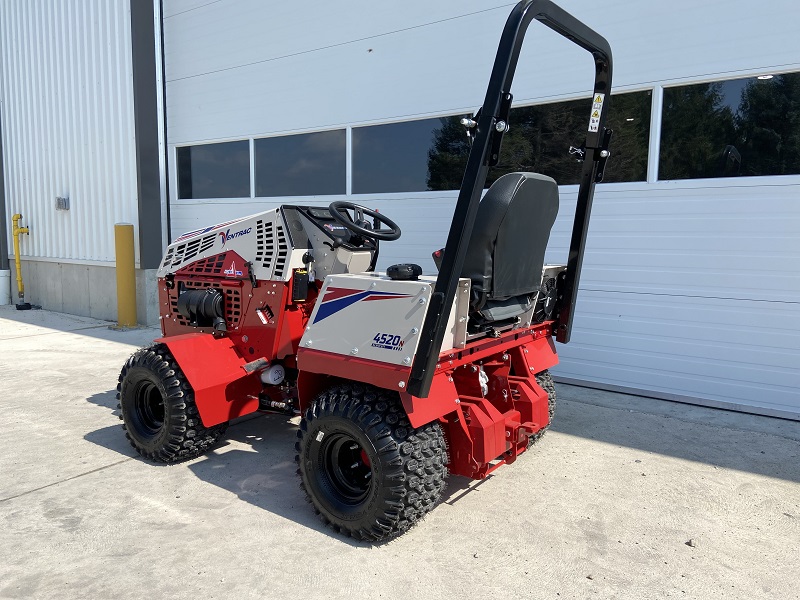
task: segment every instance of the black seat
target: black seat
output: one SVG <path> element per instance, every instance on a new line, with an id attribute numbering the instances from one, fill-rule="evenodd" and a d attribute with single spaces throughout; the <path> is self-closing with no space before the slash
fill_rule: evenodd
<path id="1" fill-rule="evenodd" d="M 545 253 L 551 229 L 558 213 L 559 199 L 557 183 L 551 178 L 535 173 L 511 173 L 501 177 L 493 183 L 480 203 L 461 276 L 472 280 L 470 320 L 473 327 L 513 319 L 529 310 L 541 285 Z"/>

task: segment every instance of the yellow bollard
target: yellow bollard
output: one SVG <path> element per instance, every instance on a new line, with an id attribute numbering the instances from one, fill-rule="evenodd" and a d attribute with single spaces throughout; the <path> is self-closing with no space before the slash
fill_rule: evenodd
<path id="1" fill-rule="evenodd" d="M 118 327 L 137 327 L 136 290 L 134 240 L 133 224 L 119 223 L 115 225 L 116 280 L 117 285 Z"/>

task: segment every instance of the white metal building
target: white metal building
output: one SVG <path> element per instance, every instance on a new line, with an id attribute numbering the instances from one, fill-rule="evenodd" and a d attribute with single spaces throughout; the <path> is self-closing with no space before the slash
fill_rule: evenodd
<path id="1" fill-rule="evenodd" d="M 432 165 L 449 118 L 471 113 L 481 103 L 501 29 L 514 2 L 468 0 L 387 4 L 362 0 L 291 3 L 258 0 L 48 1 L 5 0 L 0 6 L 2 88 L 0 98 L 4 176 L 5 244 L 10 244 L 10 215 L 21 211 L 32 230 L 21 252 L 32 300 L 48 308 L 114 318 L 112 223 L 125 220 L 137 224 L 142 285 L 139 298 L 151 323 L 157 317 L 152 275 L 165 241 L 188 231 L 287 203 L 324 205 L 343 198 L 380 209 L 402 226 L 403 238 L 382 248 L 379 269 L 395 262 L 416 262 L 432 273 L 431 251 L 443 246 L 458 187 L 435 178 Z M 603 34 L 614 48 L 614 105 L 619 106 L 609 182 L 597 188 L 572 343 L 559 348 L 562 364 L 553 372 L 562 380 L 709 405 L 800 419 L 800 54 L 795 40 L 800 7 L 794 0 L 771 0 L 754 7 L 743 0 L 671 3 L 561 0 L 562 6 Z M 535 22 L 529 31 L 513 90 L 519 118 L 558 122 L 591 93 L 592 63 L 584 52 Z M 547 250 L 549 262 L 565 262 L 577 186 L 556 175 L 561 185 L 561 209 Z M 70 211 L 55 211 L 54 198 L 69 196 Z M 534 164 L 549 164 L 547 156 L 525 149 Z M 550 141 L 564 136 L 538 128 Z"/>

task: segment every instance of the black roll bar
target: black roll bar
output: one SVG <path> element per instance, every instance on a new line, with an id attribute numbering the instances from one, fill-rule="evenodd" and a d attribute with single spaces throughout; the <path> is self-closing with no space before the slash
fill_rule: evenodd
<path id="1" fill-rule="evenodd" d="M 602 172 L 607 157 L 610 134 L 604 127 L 612 74 L 612 58 L 610 46 L 604 38 L 549 0 L 522 0 L 512 11 L 507 21 L 499 44 L 484 103 L 478 114 L 474 142 L 470 153 L 455 209 L 439 273 L 422 329 L 407 388 L 410 394 L 422 398 L 428 395 L 441 348 L 447 320 L 453 303 L 489 166 L 497 163 L 502 137 L 506 130 L 511 101 L 511 86 L 524 37 L 530 22 L 536 19 L 591 53 L 595 63 L 595 77 L 592 112 L 585 144 L 585 152 L 565 278 L 559 285 L 559 317 L 556 330 L 556 340 L 566 344 L 569 340 L 595 184 Z"/>

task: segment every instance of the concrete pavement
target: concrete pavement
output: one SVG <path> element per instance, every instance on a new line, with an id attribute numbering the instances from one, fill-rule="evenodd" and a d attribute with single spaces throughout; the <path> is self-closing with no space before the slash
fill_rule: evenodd
<path id="1" fill-rule="evenodd" d="M 120 367 L 131 351 L 158 336 L 157 330 L 111 331 L 106 322 L 42 311 L 19 312 L 2 305 L 0 317 L 0 598 L 487 598 L 769 598 L 797 598 L 800 559 L 800 423 L 689 406 L 561 385 L 554 427 L 533 450 L 481 483 L 451 477 L 445 501 L 406 535 L 377 547 L 339 537 L 317 521 L 297 485 L 293 448 L 296 420 L 262 415 L 233 424 L 219 448 L 196 460 L 169 467 L 145 463 L 127 444 L 117 418 L 115 388 Z"/>

